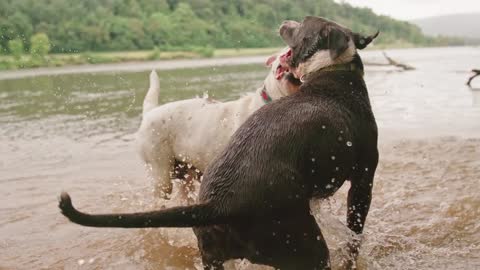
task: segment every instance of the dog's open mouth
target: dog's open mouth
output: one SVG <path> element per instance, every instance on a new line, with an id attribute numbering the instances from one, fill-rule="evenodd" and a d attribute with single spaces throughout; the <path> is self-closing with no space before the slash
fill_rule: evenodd
<path id="1" fill-rule="evenodd" d="M 286 72 L 287 73 L 289 71 L 287 67 L 284 67 L 284 66 L 280 64 L 280 66 L 279 64 L 276 70 L 275 77 L 278 80 L 282 79 Z"/>
<path id="2" fill-rule="evenodd" d="M 281 55 L 280 56 L 279 61 L 280 59 L 280 62 L 276 70 L 275 77 L 278 80 L 282 79 L 285 74 L 289 72 L 289 67 L 286 63 L 286 59 L 287 55 L 291 55 L 291 49 L 288 49 L 288 51 Z"/>
<path id="3" fill-rule="evenodd" d="M 295 71 L 291 66 L 289 63 L 290 63 L 292 56 L 292 50 L 290 49 L 288 49 L 285 53 L 280 56 L 280 64 L 278 69 L 277 67 L 277 78 L 285 73 L 292 73 L 295 77 L 296 75 L 294 71 Z"/>

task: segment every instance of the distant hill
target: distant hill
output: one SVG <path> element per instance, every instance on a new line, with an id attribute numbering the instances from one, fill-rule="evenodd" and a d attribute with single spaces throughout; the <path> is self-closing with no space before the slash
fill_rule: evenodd
<path id="1" fill-rule="evenodd" d="M 420 27 L 425 34 L 435 36 L 439 35 L 443 36 L 460 37 L 474 39 L 480 39 L 480 13 L 472 13 L 468 14 L 456 14 L 432 17 L 414 20 L 412 22 Z"/>

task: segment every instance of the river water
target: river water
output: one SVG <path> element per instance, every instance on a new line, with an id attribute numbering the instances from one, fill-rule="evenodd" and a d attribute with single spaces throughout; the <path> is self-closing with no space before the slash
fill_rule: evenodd
<path id="1" fill-rule="evenodd" d="M 200 261 L 192 229 L 100 229 L 81 227 L 70 223 L 60 215 L 57 206 L 57 197 L 62 190 L 68 190 L 80 209 L 95 212 L 150 210 L 159 205 L 173 206 L 185 203 L 177 196 L 168 203 L 154 199 L 150 183 L 134 147 L 133 135 L 139 125 L 142 100 L 148 86 L 148 71 L 133 69 L 105 69 L 100 73 L 90 73 L 84 70 L 81 74 L 42 71 L 42 77 L 10 73 L 0 81 L 0 269 L 200 269 Z M 371 210 L 367 220 L 359 262 L 360 269 L 480 269 L 480 79 L 473 81 L 473 91 L 464 85 L 471 69 L 480 67 L 480 48 L 431 48 L 421 49 L 388 50 L 389 56 L 416 67 L 414 71 L 402 72 L 394 68 L 367 67 L 365 78 L 379 126 L 380 161 L 376 176 Z M 255 91 L 268 71 L 254 60 L 254 64 L 201 67 L 201 63 L 195 63 L 196 68 L 159 71 L 161 82 L 161 103 L 203 95 L 205 91 L 218 100 L 232 100 L 249 91 Z M 332 199 L 311 203 L 329 245 L 334 269 L 340 269 L 346 243 L 350 237 L 345 225 L 346 184 Z M 366 61 L 379 62 L 384 60 L 378 50 L 362 53 Z M 235 264 L 237 269 L 262 269 L 238 260 Z"/>

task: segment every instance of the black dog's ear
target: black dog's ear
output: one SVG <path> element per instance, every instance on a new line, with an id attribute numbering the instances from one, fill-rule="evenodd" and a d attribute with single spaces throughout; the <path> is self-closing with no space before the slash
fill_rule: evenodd
<path id="1" fill-rule="evenodd" d="M 290 47 L 295 47 L 296 43 L 295 38 L 295 33 L 298 28 L 300 24 L 299 22 L 288 20 L 289 21 L 284 21 L 280 27 L 279 31 L 280 35 L 286 44 Z"/>
<path id="2" fill-rule="evenodd" d="M 343 31 L 335 27 L 328 27 L 327 31 L 328 47 L 330 51 L 330 55 L 332 59 L 335 59 L 343 53 L 348 47 L 348 43 L 350 39 L 348 35 Z"/>
<path id="3" fill-rule="evenodd" d="M 363 49 L 367 47 L 379 34 L 380 33 L 377 29 L 377 31 L 374 35 L 366 36 L 366 37 L 361 35 L 357 33 L 353 33 L 353 35 L 354 43 L 357 49 Z"/>

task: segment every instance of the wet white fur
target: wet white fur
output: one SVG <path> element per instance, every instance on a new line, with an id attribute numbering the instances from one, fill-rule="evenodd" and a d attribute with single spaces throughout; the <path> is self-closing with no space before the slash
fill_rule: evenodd
<path id="1" fill-rule="evenodd" d="M 205 98 L 196 98 L 168 103 L 158 107 L 159 86 L 159 78 L 153 70 L 150 76 L 150 87 L 144 101 L 143 119 L 136 135 L 136 139 L 140 155 L 143 160 L 155 183 L 155 194 L 162 195 L 162 189 L 168 192 L 172 190 L 172 183 L 170 173 L 173 169 L 175 159 L 194 165 L 197 169 L 204 171 L 207 165 L 226 145 L 230 137 L 251 114 L 265 104 L 260 95 L 263 86 L 254 93 L 250 93 L 234 101 L 228 102 L 218 102 Z M 264 82 L 267 92 L 273 100 L 288 95 L 287 86 L 284 80 L 276 80 L 275 74 L 279 61 L 278 57 L 273 63 L 270 71 Z"/>
<path id="2" fill-rule="evenodd" d="M 339 56 L 335 59 L 331 59 L 330 50 L 321 50 L 317 52 L 305 62 L 300 64 L 299 65 L 295 72 L 299 79 L 303 76 L 319 70 L 326 67 L 334 65 L 346 63 L 350 62 L 353 58 L 356 52 L 356 48 L 353 41 L 349 41 L 347 49 Z"/>

